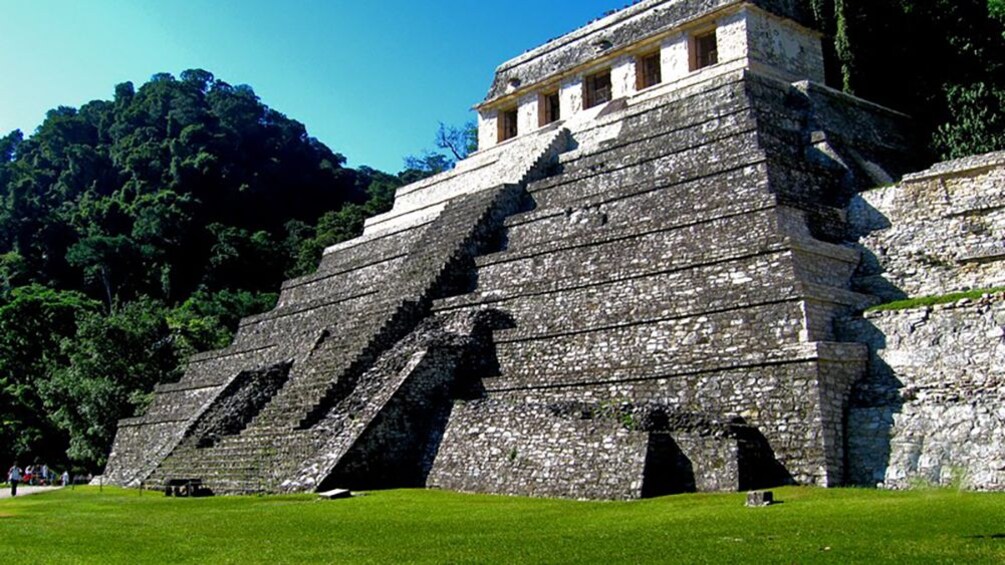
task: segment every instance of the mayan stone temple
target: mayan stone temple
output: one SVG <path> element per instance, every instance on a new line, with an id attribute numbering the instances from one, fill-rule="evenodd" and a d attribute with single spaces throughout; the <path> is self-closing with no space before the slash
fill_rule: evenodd
<path id="1" fill-rule="evenodd" d="M 315 274 L 285 282 L 275 310 L 243 320 L 231 347 L 194 356 L 182 380 L 159 386 L 146 414 L 121 422 L 103 481 L 130 486 L 158 487 L 182 478 L 197 478 L 216 494 L 414 487 L 571 498 L 628 499 L 691 491 L 737 490 L 784 484 L 897 486 L 917 476 L 944 483 L 962 468 L 976 488 L 1005 488 L 1004 301 L 993 296 L 944 308 L 863 314 L 863 308 L 885 299 L 1005 284 L 1005 155 L 942 164 L 918 174 L 909 117 L 825 87 L 821 37 L 791 0 L 644 0 L 501 64 L 479 112 L 479 150 L 452 170 L 397 190 L 393 210 L 368 220 L 362 236 L 327 249 Z"/>

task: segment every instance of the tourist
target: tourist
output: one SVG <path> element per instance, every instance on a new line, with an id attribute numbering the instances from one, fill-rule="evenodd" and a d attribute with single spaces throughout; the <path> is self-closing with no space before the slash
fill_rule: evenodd
<path id="1" fill-rule="evenodd" d="M 18 483 L 22 480 L 22 472 L 18 465 L 16 461 L 15 461 L 12 466 L 9 470 L 7 476 L 10 483 L 11 489 L 11 497 L 16 496 L 17 492 L 17 487 Z"/>
<path id="2" fill-rule="evenodd" d="M 67 470 L 64 470 L 61 477 L 61 483 L 63 487 L 67 486 L 69 483 L 70 478 Z"/>
<path id="3" fill-rule="evenodd" d="M 42 464 L 41 468 L 40 479 L 41 477 L 40 484 L 46 486 L 47 486 L 51 483 L 50 478 L 50 471 L 47 464 Z"/>
<path id="4" fill-rule="evenodd" d="M 23 472 L 23 478 L 22 476 L 23 482 L 27 485 L 31 485 L 34 478 L 34 466 L 30 464 L 26 466 Z"/>

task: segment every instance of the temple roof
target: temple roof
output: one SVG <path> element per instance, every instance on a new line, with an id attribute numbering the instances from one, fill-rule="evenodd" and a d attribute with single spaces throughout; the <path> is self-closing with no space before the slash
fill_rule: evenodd
<path id="1" fill-rule="evenodd" d="M 643 0 L 564 35 L 503 63 L 496 69 L 494 81 L 482 105 L 489 103 L 514 91 L 563 73 L 604 55 L 635 44 L 662 33 L 712 15 L 719 11 L 744 4 L 754 5 L 773 13 L 806 24 L 808 17 L 798 0 Z"/>

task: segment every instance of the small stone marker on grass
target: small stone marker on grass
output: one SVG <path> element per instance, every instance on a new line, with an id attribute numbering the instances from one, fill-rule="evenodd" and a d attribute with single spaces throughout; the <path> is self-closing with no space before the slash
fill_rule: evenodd
<path id="1" fill-rule="evenodd" d="M 331 490 L 317 493 L 320 497 L 327 499 L 333 499 L 350 498 L 353 496 L 351 491 L 347 489 L 335 489 Z"/>
<path id="2" fill-rule="evenodd" d="M 751 491 L 747 493 L 746 506 L 749 507 L 764 507 L 774 504 L 773 491 Z"/>

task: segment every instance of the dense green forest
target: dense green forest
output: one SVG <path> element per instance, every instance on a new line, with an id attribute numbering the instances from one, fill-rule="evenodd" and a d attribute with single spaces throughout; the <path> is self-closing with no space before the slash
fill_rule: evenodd
<path id="1" fill-rule="evenodd" d="M 138 89 L 128 82 L 115 87 L 113 99 L 53 109 L 29 138 L 17 131 L 0 138 L 0 461 L 14 456 L 96 471 L 103 465 L 118 419 L 143 411 L 154 384 L 178 379 L 189 353 L 226 346 L 240 317 L 272 308 L 281 280 L 313 271 L 324 247 L 359 234 L 364 218 L 389 208 L 395 187 L 447 168 L 472 149 L 473 128 L 441 126 L 435 137 L 436 149 L 405 160 L 405 171 L 394 175 L 364 167 L 346 168 L 344 157 L 308 135 L 304 126 L 263 104 L 248 85 L 231 86 L 203 70 L 187 70 L 178 77 L 160 73 Z M 1000 110 L 1005 97 L 1005 0 L 803 0 L 824 33 L 830 85 L 909 113 L 917 119 L 922 143 L 933 160 L 1005 148 L 1005 125 Z"/>
<path id="2" fill-rule="evenodd" d="M 802 0 L 808 5 L 819 29 L 825 32 L 829 84 L 850 93 L 907 113 L 916 120 L 922 140 L 920 144 L 932 159 L 952 158 L 1005 148 L 1005 117 L 1001 113 L 1005 93 L 1005 0 Z"/>
<path id="3" fill-rule="evenodd" d="M 363 167 L 345 168 L 345 158 L 306 134 L 305 126 L 264 105 L 249 86 L 232 86 L 201 70 L 188 70 L 179 75 L 158 74 L 137 90 L 129 82 L 116 86 L 114 99 L 52 110 L 29 139 L 16 131 L 0 139 L 0 460 L 19 453 L 55 464 L 70 460 L 92 469 L 102 464 L 118 419 L 143 409 L 153 384 L 178 378 L 189 353 L 226 346 L 240 317 L 272 308 L 281 280 L 313 271 L 324 247 L 358 234 L 366 217 L 389 207 L 396 186 L 421 173 L 409 172 L 401 178 Z"/>

